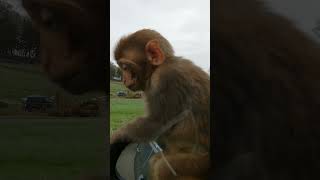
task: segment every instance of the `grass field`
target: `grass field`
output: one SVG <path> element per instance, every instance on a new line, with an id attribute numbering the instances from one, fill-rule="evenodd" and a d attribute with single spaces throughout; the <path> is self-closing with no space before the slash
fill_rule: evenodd
<path id="1" fill-rule="evenodd" d="M 121 82 L 110 81 L 110 122 L 111 132 L 130 120 L 134 120 L 134 118 L 140 116 L 144 114 L 144 104 L 143 99 L 134 99 L 120 98 L 115 95 L 117 91 L 124 90 L 122 91 L 127 91 L 126 89 Z"/>
<path id="2" fill-rule="evenodd" d="M 0 80 L 1 84 L 0 93 L 0 101 L 9 103 L 9 108 L 0 108 L 0 180 L 80 180 L 79 176 L 102 175 L 106 172 L 106 127 L 103 123 L 106 118 L 101 119 L 97 118 L 87 118 L 37 117 L 28 115 L 22 116 L 15 116 L 21 109 L 21 98 L 30 95 L 42 95 L 53 96 L 59 88 L 49 82 L 37 66 L 32 65 L 20 64 L 0 63 Z M 86 99 L 96 96 L 96 94 L 87 94 L 83 96 L 74 96 L 74 98 L 81 99 Z"/>
<path id="3" fill-rule="evenodd" d="M 0 179 L 5 180 L 79 180 L 79 176 L 102 174 L 105 170 L 106 165 L 105 132 L 102 125 L 102 120 L 87 118 L 39 118 L 33 117 L 27 118 L 5 117 L 0 117 L 0 140 L 1 144 L 0 153 Z"/>
<path id="4" fill-rule="evenodd" d="M 48 95 L 50 96 L 54 95 L 56 88 L 53 84 L 48 81 L 46 77 L 42 75 L 38 67 L 32 66 L 34 65 L 18 64 L 0 63 L 0 78 L 1 86 L 6 88 L 0 88 L 0 99 L 9 103 L 18 103 L 22 97 L 34 94 L 44 95 Z"/>
<path id="5" fill-rule="evenodd" d="M 81 101 L 104 95 L 103 93 L 89 93 L 79 96 L 74 96 L 64 92 L 64 91 L 48 80 L 46 76 L 42 73 L 39 66 L 24 64 L 20 64 L 0 63 L 0 80 L 1 84 L 0 93 L 0 101 L 4 102 L 9 103 L 9 108 L 0 108 L 0 116 L 3 115 L 17 114 L 17 112 L 22 110 L 21 105 L 21 98 L 31 95 L 39 95 L 52 96 L 56 95 L 56 92 L 63 92 L 70 99 L 74 100 Z"/>

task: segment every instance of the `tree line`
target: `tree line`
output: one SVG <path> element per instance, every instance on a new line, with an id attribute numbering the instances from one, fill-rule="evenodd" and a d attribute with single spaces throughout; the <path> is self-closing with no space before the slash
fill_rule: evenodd
<path id="1" fill-rule="evenodd" d="M 115 79 L 113 78 L 117 78 L 119 77 L 121 81 L 121 69 L 112 62 L 110 60 L 110 80 Z"/>
<path id="2" fill-rule="evenodd" d="M 18 57 L 26 59 L 28 63 L 33 63 L 37 62 L 37 58 L 36 58 L 39 54 L 39 43 L 40 43 L 38 34 L 32 26 L 32 23 L 29 17 L 25 17 L 14 11 L 12 5 L 11 5 L 4 1 L 0 1 L 0 57 Z"/>

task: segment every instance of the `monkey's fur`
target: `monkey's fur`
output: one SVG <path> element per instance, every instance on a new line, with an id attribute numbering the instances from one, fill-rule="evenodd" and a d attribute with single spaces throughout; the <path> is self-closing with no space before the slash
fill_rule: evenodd
<path id="1" fill-rule="evenodd" d="M 216 179 L 244 179 L 289 180 L 320 179 L 320 113 L 319 109 L 320 101 L 320 51 L 319 46 L 300 31 L 287 19 L 270 12 L 262 2 L 254 0 L 215 0 L 213 14 L 214 49 L 213 56 L 214 68 L 213 75 L 214 79 L 213 100 L 214 135 L 213 140 L 214 160 Z"/>
<path id="2" fill-rule="evenodd" d="M 144 142 L 152 140 L 159 134 L 159 130 L 175 119 L 181 117 L 181 113 L 187 110 L 191 111 L 176 124 L 162 134 L 157 141 L 163 145 L 164 153 L 167 159 L 177 173 L 177 178 L 173 175 L 159 154 L 155 155 L 150 161 L 151 179 L 156 180 L 169 179 L 202 179 L 208 177 L 209 163 L 209 108 L 210 86 L 208 74 L 188 60 L 174 55 L 174 52 L 169 42 L 157 32 L 149 29 L 144 29 L 122 38 L 116 46 L 114 54 L 116 59 L 124 74 L 124 81 L 127 86 L 133 90 L 143 90 L 145 94 L 147 112 L 145 117 L 140 117 L 121 128 L 112 135 L 111 143 L 124 141 L 133 142 Z M 134 80 L 134 85 L 131 84 L 130 78 Z"/>
<path id="3" fill-rule="evenodd" d="M 42 68 L 49 78 L 49 79 L 58 84 L 63 88 L 68 91 L 75 94 L 81 94 L 86 92 L 95 90 L 100 91 L 106 91 L 107 87 L 106 59 L 107 55 L 106 44 L 106 1 L 102 0 L 22 0 L 24 7 L 30 16 L 33 23 L 40 36 L 40 59 Z M 106 180 L 106 172 L 103 173 L 99 172 L 99 176 L 86 176 L 82 179 L 101 179 Z M 97 128 L 96 130 L 101 130 L 101 138 L 105 134 L 106 128 L 105 120 L 101 129 Z"/>
<path id="4" fill-rule="evenodd" d="M 70 92 L 76 94 L 84 93 L 90 90 L 101 90 L 105 91 L 107 87 L 106 60 L 107 55 L 106 46 L 106 2 L 102 0 L 93 0 L 95 1 L 86 0 L 23 0 L 23 6 L 31 17 L 34 24 L 40 35 L 40 54 L 41 64 L 44 71 L 51 80 Z"/>

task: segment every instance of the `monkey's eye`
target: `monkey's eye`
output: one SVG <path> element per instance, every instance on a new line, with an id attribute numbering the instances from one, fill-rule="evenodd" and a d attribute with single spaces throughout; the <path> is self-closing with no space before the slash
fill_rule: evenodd
<path id="1" fill-rule="evenodd" d="M 48 29 L 52 31 L 56 31 L 62 28 L 64 24 L 63 18 L 59 14 L 56 10 L 44 7 L 40 9 L 40 21 L 41 25 Z"/>

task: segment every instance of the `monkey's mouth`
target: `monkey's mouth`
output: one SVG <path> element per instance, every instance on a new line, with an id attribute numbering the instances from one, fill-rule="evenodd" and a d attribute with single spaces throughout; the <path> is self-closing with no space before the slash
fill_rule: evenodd
<path id="1" fill-rule="evenodd" d="M 132 83 L 128 86 L 126 87 L 129 89 L 133 91 L 139 90 L 138 89 L 139 87 L 137 77 L 136 76 L 132 76 Z"/>

